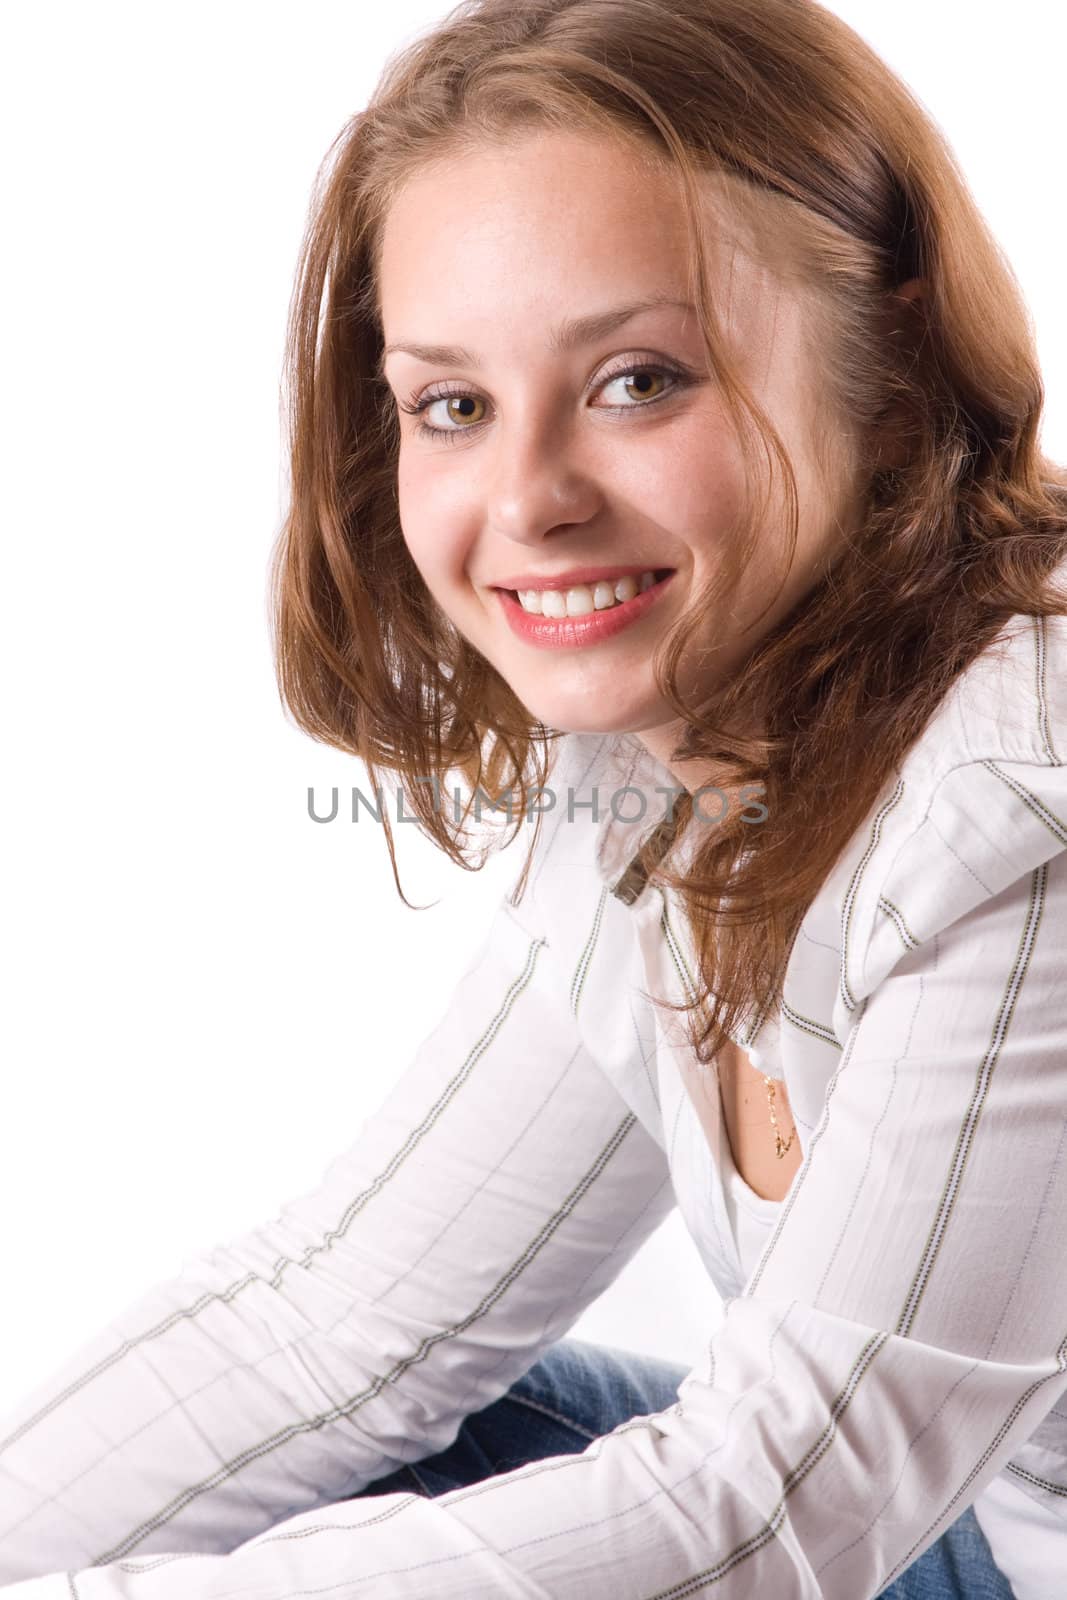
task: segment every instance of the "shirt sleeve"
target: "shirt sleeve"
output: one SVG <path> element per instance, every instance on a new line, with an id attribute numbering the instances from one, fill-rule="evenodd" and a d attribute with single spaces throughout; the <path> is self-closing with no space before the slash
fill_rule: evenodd
<path id="1" fill-rule="evenodd" d="M 627 1421 L 577 1454 L 543 1460 L 431 1500 L 400 1493 L 301 1513 L 223 1557 L 129 1558 L 71 1578 L 78 1600 L 294 1599 L 309 1592 L 457 1600 L 506 1595 L 531 1600 L 644 1600 L 714 1592 L 723 1599 L 870 1600 L 957 1518 L 1063 1393 L 1067 1379 L 1067 1283 L 1061 1261 L 1067 1198 L 1067 1052 L 1059 993 L 1067 925 L 1067 769 L 980 762 L 956 771 L 937 788 L 922 825 L 885 874 L 877 922 L 860 931 L 845 900 L 840 1004 L 849 1019 L 820 1120 L 760 1261 L 669 1409 Z M 15 1587 L 20 1600 L 71 1600 L 67 1578 L 58 1576 Z M 890 926 L 899 948 L 885 959 Z"/>
<path id="2" fill-rule="evenodd" d="M 0 1584 L 71 1597 L 68 1581 L 41 1575 L 99 1569 L 69 1582 L 118 1595 L 128 1583 L 175 1584 L 187 1599 L 243 1582 L 254 1538 L 297 1514 L 312 1512 L 309 1533 L 348 1514 L 332 1504 L 401 1465 L 449 1446 L 466 1417 L 500 1397 L 608 1286 L 675 1205 L 666 1156 L 586 1050 L 529 892 L 517 908 L 505 897 L 444 1015 L 348 1150 L 331 1164 L 319 1189 L 285 1206 L 277 1219 L 186 1264 L 179 1276 L 146 1293 L 0 1424 Z M 290 1571 L 289 1551 L 313 1585 L 337 1569 L 337 1546 L 329 1536 L 285 1541 L 251 1556 L 273 1581 Z"/>

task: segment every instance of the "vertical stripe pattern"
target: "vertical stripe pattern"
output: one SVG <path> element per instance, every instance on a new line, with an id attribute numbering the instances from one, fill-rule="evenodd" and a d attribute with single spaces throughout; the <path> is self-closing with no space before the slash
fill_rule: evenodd
<path id="1" fill-rule="evenodd" d="M 719 1168 L 683 1084 L 677 1038 L 654 1001 L 697 995 L 691 943 L 665 893 L 630 868 L 622 823 L 587 808 L 593 788 L 623 779 L 659 806 L 671 775 L 629 737 L 567 735 L 553 773 L 558 803 L 538 842 L 525 896 L 507 896 L 445 1014 L 317 1187 L 267 1223 L 157 1284 L 32 1396 L 0 1429 L 0 1580 L 17 1600 L 291 1600 L 314 1593 L 467 1600 L 684 1600 L 688 1597 L 872 1600 L 972 1504 L 1016 1600 L 1048 1600 L 1067 1569 L 1067 1019 L 1062 1002 L 1067 923 L 1067 620 L 1034 618 L 964 673 L 839 859 L 789 950 L 777 1027 L 756 1014 L 744 1042 L 785 1086 L 805 1138 L 802 1161 L 782 1198 L 771 1203 Z M 671 1407 L 627 1418 L 576 1454 L 533 1459 L 428 1499 L 414 1493 L 361 1498 L 368 1483 L 451 1445 L 465 1419 L 499 1399 L 608 1289 L 678 1204 L 724 1311 Z"/>

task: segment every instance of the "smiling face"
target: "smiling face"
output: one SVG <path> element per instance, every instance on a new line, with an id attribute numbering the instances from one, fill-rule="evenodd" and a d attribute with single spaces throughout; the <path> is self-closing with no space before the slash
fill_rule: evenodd
<path id="1" fill-rule="evenodd" d="M 495 667 L 529 711 L 549 727 L 578 732 L 634 732 L 663 760 L 679 726 L 654 683 L 653 651 L 728 552 L 744 499 L 742 460 L 722 396 L 708 370 L 697 313 L 687 302 L 687 237 L 677 188 L 622 142 L 584 133 L 537 133 L 421 170 L 398 191 L 386 215 L 381 243 L 380 296 L 386 381 L 401 408 L 398 495 L 403 537 L 428 589 L 457 630 Z M 683 696 L 712 674 L 727 675 L 808 589 L 854 513 L 854 481 L 846 470 L 825 484 L 812 445 L 827 417 L 802 296 L 748 254 L 733 247 L 716 255 L 715 306 L 740 375 L 779 432 L 796 472 L 800 515 L 796 553 L 780 595 L 753 631 L 741 630 L 766 605 L 783 577 L 787 555 L 784 512 L 775 500 L 727 615 L 709 617 L 705 636 L 682 657 L 678 680 Z M 543 589 L 558 590 L 535 615 L 509 591 Z"/>

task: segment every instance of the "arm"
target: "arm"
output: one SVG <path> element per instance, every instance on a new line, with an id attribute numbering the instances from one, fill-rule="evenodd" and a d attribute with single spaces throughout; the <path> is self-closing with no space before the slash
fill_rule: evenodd
<path id="1" fill-rule="evenodd" d="M 432 1500 L 400 1494 L 303 1513 L 227 1557 L 127 1563 L 76 1576 L 78 1600 L 207 1600 L 232 1594 L 282 1600 L 310 1591 L 458 1600 L 514 1594 L 532 1600 L 630 1600 L 714 1591 L 725 1600 L 869 1600 L 963 1511 L 1035 1427 L 1067 1385 L 1067 1283 L 1061 1269 L 1067 1174 L 1062 1144 L 1067 1058 L 1057 999 L 1067 927 L 1067 830 L 1042 818 L 1067 815 L 1067 768 L 1026 771 L 1009 829 L 963 828 L 945 849 L 959 865 L 968 907 L 945 922 L 946 882 L 939 854 L 913 861 L 891 899 L 912 943 L 856 1007 L 821 1119 L 762 1261 L 668 1411 L 628 1421 L 578 1454 L 539 1462 Z M 71 1600 L 64 1577 L 23 1588 L 24 1600 Z M 960 778 L 931 816 L 944 827 L 960 804 Z M 924 923 L 902 892 L 910 882 L 931 909 Z"/>
<path id="2" fill-rule="evenodd" d="M 663 1152 L 625 1106 L 583 1047 L 547 942 L 525 900 L 521 910 L 503 903 L 446 1013 L 390 1093 L 314 1192 L 287 1205 L 276 1220 L 199 1258 L 136 1302 L 0 1424 L 0 1585 L 37 1574 L 165 1552 L 227 1552 L 292 1515 L 328 1505 L 402 1464 L 448 1446 L 466 1417 L 500 1396 L 612 1281 L 674 1205 Z"/>

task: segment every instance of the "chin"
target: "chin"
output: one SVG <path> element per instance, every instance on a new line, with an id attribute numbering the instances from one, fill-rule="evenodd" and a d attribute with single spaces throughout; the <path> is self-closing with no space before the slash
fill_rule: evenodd
<path id="1" fill-rule="evenodd" d="M 649 717 L 643 716 L 640 707 L 614 708 L 599 706 L 594 698 L 590 696 L 578 704 L 550 704 L 537 701 L 536 697 L 524 697 L 520 695 L 532 715 L 537 718 L 547 727 L 567 733 L 582 734 L 594 734 L 629 733 L 648 725 Z"/>

